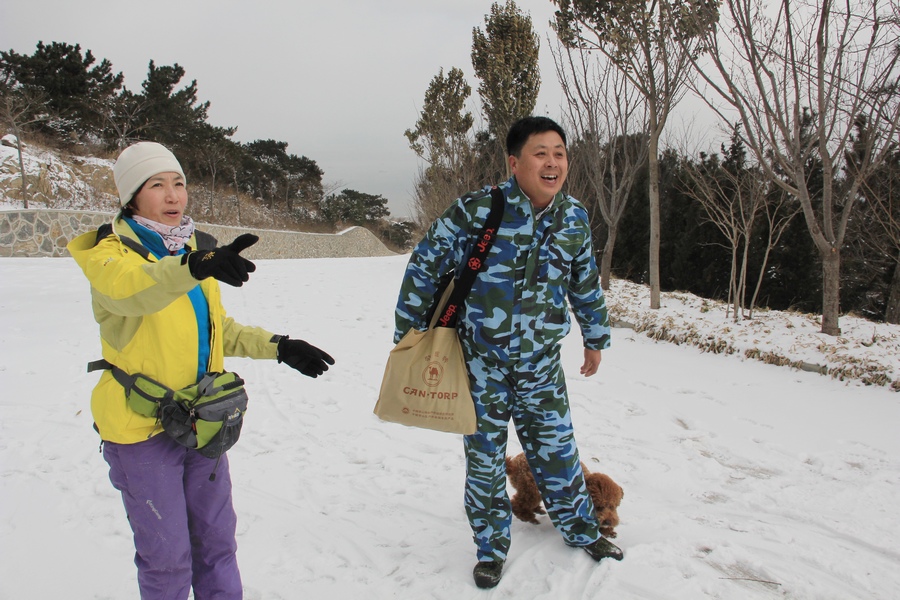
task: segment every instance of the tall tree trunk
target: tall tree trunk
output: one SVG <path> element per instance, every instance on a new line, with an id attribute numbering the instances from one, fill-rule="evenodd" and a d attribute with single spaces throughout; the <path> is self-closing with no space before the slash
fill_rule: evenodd
<path id="1" fill-rule="evenodd" d="M 840 250 L 836 248 L 831 248 L 822 253 L 823 271 L 823 284 L 822 333 L 835 336 L 840 335 L 841 331 L 839 325 L 840 301 Z"/>
<path id="2" fill-rule="evenodd" d="M 739 321 L 738 302 L 738 296 L 737 257 L 737 249 L 736 244 L 732 238 L 731 251 L 731 256 L 730 279 L 729 289 L 728 306 L 732 308 L 734 312 L 732 317 L 735 322 Z M 728 318 L 728 309 L 726 309 L 726 318 Z"/>
<path id="3" fill-rule="evenodd" d="M 286 208 L 289 214 L 293 211 L 292 201 L 290 195 L 290 178 L 286 176 L 285 179 L 285 200 Z"/>
<path id="4" fill-rule="evenodd" d="M 648 193 L 650 206 L 649 275 L 650 293 L 650 309 L 660 309 L 660 265 L 659 261 L 660 239 L 660 207 L 659 184 L 658 142 L 659 136 L 658 128 L 654 128 L 650 136 L 648 161 L 649 171 L 649 189 Z"/>
<path id="5" fill-rule="evenodd" d="M 215 220 L 215 210 L 216 192 L 215 194 L 216 186 L 216 170 L 211 168 L 211 179 L 210 202 L 210 216 L 211 220 Z"/>
<path id="6" fill-rule="evenodd" d="M 611 270 L 611 266 L 615 242 L 616 240 L 618 223 L 608 225 L 608 236 L 603 251 L 600 270 L 601 278 L 601 288 L 605 291 L 609 290 Z"/>
<path id="7" fill-rule="evenodd" d="M 29 208 L 28 202 L 27 181 L 24 166 L 21 137 L 17 128 L 15 131 L 19 164 L 21 181 L 21 186 L 24 210 Z"/>
<path id="8" fill-rule="evenodd" d="M 234 190 L 235 198 L 237 209 L 237 223 L 239 227 L 242 224 L 241 213 L 241 207 L 240 194 L 237 173 L 236 169 L 232 171 L 234 182 Z"/>
<path id="9" fill-rule="evenodd" d="M 895 265 L 895 267 L 890 287 L 890 291 L 885 313 L 885 322 L 893 324 L 900 324 L 900 259 Z"/>
<path id="10" fill-rule="evenodd" d="M 743 320 L 747 301 L 747 292 L 749 275 L 748 274 L 748 268 L 750 248 L 750 237 L 749 232 L 743 236 L 744 244 L 743 242 L 741 265 L 739 276 L 739 282 L 738 286 L 739 294 L 739 300 L 738 305 L 740 309 L 740 320 Z"/>
<path id="11" fill-rule="evenodd" d="M 765 275 L 769 256 L 771 251 L 772 245 L 770 240 L 767 246 L 763 256 L 754 292 L 750 301 L 748 318 L 752 319 L 754 311 Z"/>

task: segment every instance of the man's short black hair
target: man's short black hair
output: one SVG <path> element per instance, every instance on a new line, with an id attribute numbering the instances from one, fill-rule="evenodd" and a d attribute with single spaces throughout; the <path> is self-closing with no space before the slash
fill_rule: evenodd
<path id="1" fill-rule="evenodd" d="M 537 116 L 530 116 L 519 119 L 512 125 L 507 135 L 506 142 L 507 155 L 519 157 L 524 146 L 527 141 L 532 135 L 552 131 L 558 133 L 562 139 L 564 145 L 566 145 L 566 136 L 562 128 L 550 118 Z"/>

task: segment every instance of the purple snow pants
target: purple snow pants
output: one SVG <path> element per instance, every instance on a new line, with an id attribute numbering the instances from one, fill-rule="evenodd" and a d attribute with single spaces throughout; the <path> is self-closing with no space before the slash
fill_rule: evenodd
<path id="1" fill-rule="evenodd" d="M 232 504 L 232 488 L 227 458 L 224 454 L 216 468 L 216 461 L 179 445 L 165 434 L 158 434 L 146 441 L 134 444 L 104 443 L 103 454 L 110 467 L 110 479 L 114 487 L 121 492 L 128 519 L 134 534 L 135 562 L 138 569 L 138 583 L 142 600 L 187 600 L 192 585 L 195 600 L 238 600 L 242 598 L 242 585 L 236 559 L 236 517 Z M 216 476 L 214 481 L 208 481 L 214 467 Z"/>

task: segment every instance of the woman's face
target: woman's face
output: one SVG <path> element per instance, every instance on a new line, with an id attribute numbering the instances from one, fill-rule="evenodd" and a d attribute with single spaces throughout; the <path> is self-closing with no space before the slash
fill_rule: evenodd
<path id="1" fill-rule="evenodd" d="M 174 226 L 180 225 L 187 202 L 187 195 L 185 182 L 182 176 L 175 172 L 165 172 L 153 176 L 145 182 L 132 201 L 133 214 L 167 225 Z"/>

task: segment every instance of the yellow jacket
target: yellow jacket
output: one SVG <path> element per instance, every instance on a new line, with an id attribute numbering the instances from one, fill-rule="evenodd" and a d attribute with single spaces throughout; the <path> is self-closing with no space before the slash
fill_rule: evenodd
<path id="1" fill-rule="evenodd" d="M 173 389 L 178 389 L 196 383 L 198 370 L 198 325 L 195 312 L 187 293 L 199 284 L 209 304 L 210 334 L 210 353 L 207 371 L 223 371 L 225 355 L 274 360 L 277 347 L 272 333 L 260 328 L 241 325 L 225 314 L 218 281 L 210 277 L 198 283 L 180 256 L 165 257 L 159 260 L 145 248 L 125 221 L 116 218 L 110 229 L 106 227 L 82 235 L 71 241 L 67 248 L 90 282 L 94 317 L 100 326 L 102 358 L 130 374 L 141 373 Z M 163 431 L 155 419 L 138 414 L 127 407 L 123 387 L 105 370 L 92 394 L 91 405 L 93 418 L 102 440 L 125 444 L 143 441 Z M 188 245 L 195 249 L 197 241 L 194 235 Z"/>

